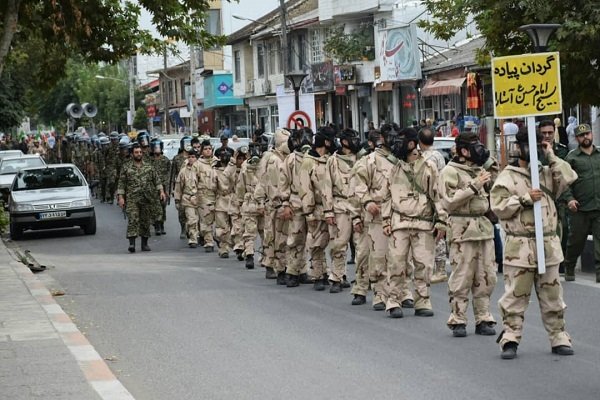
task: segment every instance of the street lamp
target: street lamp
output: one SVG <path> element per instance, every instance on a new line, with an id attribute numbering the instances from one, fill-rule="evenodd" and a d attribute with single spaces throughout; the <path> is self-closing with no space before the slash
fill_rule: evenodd
<path id="1" fill-rule="evenodd" d="M 295 111 L 299 110 L 299 91 L 301 87 L 302 82 L 307 76 L 307 74 L 302 72 L 296 72 L 294 73 L 289 73 L 284 76 L 290 81 L 290 82 L 294 91 L 295 99 Z"/>
<path id="2" fill-rule="evenodd" d="M 561 25 L 559 24 L 528 24 L 528 25 L 519 26 L 519 30 L 524 32 L 528 34 L 532 41 L 534 45 L 534 49 L 536 53 L 543 52 L 547 50 L 548 43 L 551 36 Z"/>
<path id="3" fill-rule="evenodd" d="M 128 81 L 119 78 L 109 77 L 101 75 L 95 75 L 95 79 L 108 80 L 112 80 L 117 81 L 128 84 L 129 88 L 129 110 L 127 114 L 127 124 L 129 127 L 129 132 L 133 131 L 133 124 L 135 108 L 134 86 L 133 69 L 133 63 L 130 59 L 130 76 Z"/>

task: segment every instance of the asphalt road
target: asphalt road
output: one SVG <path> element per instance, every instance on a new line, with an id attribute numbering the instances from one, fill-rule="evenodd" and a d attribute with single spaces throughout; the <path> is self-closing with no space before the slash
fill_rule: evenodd
<path id="1" fill-rule="evenodd" d="M 405 311 L 405 319 L 393 320 L 367 306 L 351 306 L 349 289 L 338 295 L 313 291 L 309 284 L 289 290 L 264 279 L 264 270 L 247 271 L 235 258 L 221 261 L 215 253 L 205 254 L 202 249 L 189 249 L 180 237 L 174 208 L 169 208 L 168 235 L 150 238 L 151 253 L 128 254 L 123 216 L 116 206 L 97 204 L 98 230 L 96 236 L 86 236 L 76 229 L 27 234 L 18 246 L 30 250 L 36 259 L 51 268 L 42 274 L 48 285 L 61 287 L 67 294 L 57 299 L 101 355 L 110 360 L 109 365 L 131 393 L 140 400 L 162 399 L 447 399 L 560 399 L 583 400 L 600 398 L 600 312 L 600 286 L 579 277 L 577 282 L 564 284 L 568 331 L 574 339 L 575 357 L 552 356 L 546 333 L 541 324 L 537 301 L 533 299 L 526 316 L 524 337 L 516 361 L 501 360 L 495 338 L 475 335 L 472 323 L 467 338 L 453 338 L 445 325 L 448 314 L 446 284 L 433 285 L 432 298 L 435 314 L 433 318 L 414 318 L 411 310 Z M 499 320 L 496 303 L 502 292 L 501 276 L 493 297 L 493 314 Z"/>

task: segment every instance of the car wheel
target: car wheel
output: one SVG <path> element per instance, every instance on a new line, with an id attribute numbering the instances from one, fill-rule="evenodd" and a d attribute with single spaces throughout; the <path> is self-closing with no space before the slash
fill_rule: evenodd
<path id="1" fill-rule="evenodd" d="M 96 232 L 96 219 L 95 214 L 86 225 L 82 227 L 86 235 L 94 235 Z"/>
<path id="2" fill-rule="evenodd" d="M 14 240 L 18 240 L 22 239 L 23 235 L 23 228 L 19 225 L 15 223 L 11 223 L 10 226 L 10 231 L 11 239 Z"/>

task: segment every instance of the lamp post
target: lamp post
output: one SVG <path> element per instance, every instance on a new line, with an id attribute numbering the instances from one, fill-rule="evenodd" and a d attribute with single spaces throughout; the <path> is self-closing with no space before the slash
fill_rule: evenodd
<path id="1" fill-rule="evenodd" d="M 127 124 L 129 127 L 129 131 L 133 131 L 133 121 L 135 106 L 134 87 L 133 78 L 129 79 L 129 82 L 123 79 L 116 78 L 99 75 L 95 75 L 95 79 L 108 80 L 112 80 L 124 83 L 129 85 L 129 110 L 127 114 Z"/>
<path id="2" fill-rule="evenodd" d="M 534 50 L 536 53 L 543 52 L 547 51 L 548 42 L 551 36 L 561 25 L 559 24 L 528 24 L 528 25 L 519 26 L 519 30 L 528 34 L 532 41 L 534 45 Z"/>
<path id="3" fill-rule="evenodd" d="M 302 72 L 297 72 L 293 73 L 289 73 L 285 75 L 285 78 L 289 80 L 291 84 L 294 91 L 295 99 L 295 111 L 299 110 L 299 91 L 301 87 L 302 82 L 307 76 L 307 74 Z"/>

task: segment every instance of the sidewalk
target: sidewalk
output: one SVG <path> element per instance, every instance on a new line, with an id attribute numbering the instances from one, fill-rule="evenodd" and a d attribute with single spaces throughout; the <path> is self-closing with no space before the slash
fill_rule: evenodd
<path id="1" fill-rule="evenodd" d="M 104 361 L 53 298 L 49 291 L 25 265 L 14 260 L 6 248 L 4 242 L 0 239 L 0 395 L 2 399 L 21 400 L 39 399 L 84 400 L 133 400 L 132 396 L 115 377 Z"/>

